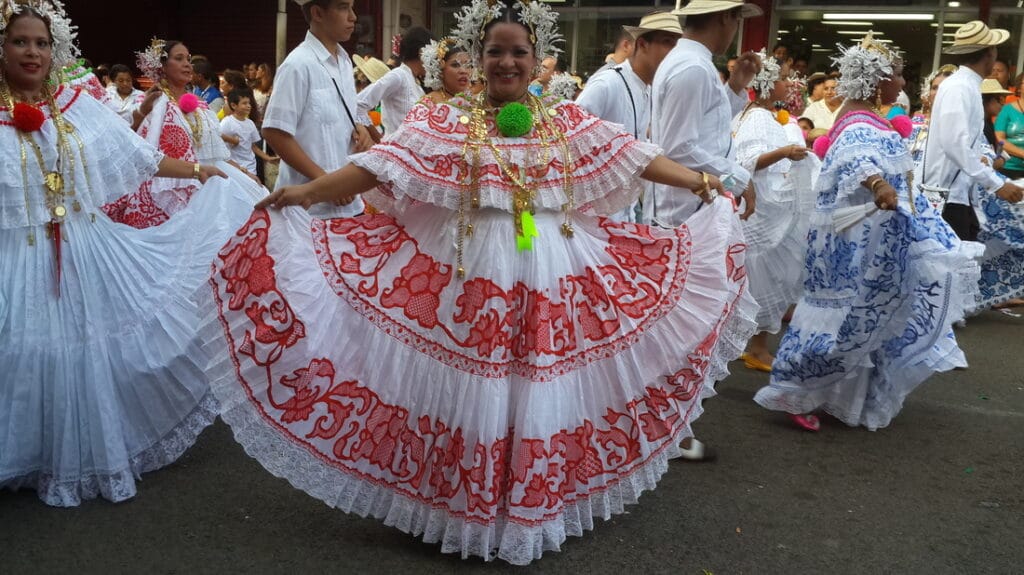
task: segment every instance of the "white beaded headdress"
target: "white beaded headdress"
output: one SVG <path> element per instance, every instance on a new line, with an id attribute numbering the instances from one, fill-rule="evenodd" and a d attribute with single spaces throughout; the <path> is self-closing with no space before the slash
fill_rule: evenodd
<path id="1" fill-rule="evenodd" d="M 150 45 L 146 50 L 136 53 L 136 64 L 138 68 L 144 76 L 154 82 L 158 82 L 162 76 L 162 68 L 167 57 L 165 41 L 154 37 L 151 41 Z"/>
<path id="2" fill-rule="evenodd" d="M 838 46 L 841 55 L 832 59 L 839 67 L 840 76 L 836 90 L 838 95 L 853 99 L 873 99 L 880 80 L 892 78 L 894 67 L 903 64 L 898 48 L 889 46 L 874 39 L 873 32 L 868 32 L 859 45 L 848 47 Z"/>
<path id="3" fill-rule="evenodd" d="M 757 55 L 760 59 L 761 63 L 761 69 L 759 73 L 755 75 L 750 84 L 749 87 L 754 89 L 759 99 L 764 99 L 769 97 L 774 89 L 775 82 L 780 79 L 781 67 L 777 60 L 766 53 L 766 49 L 762 49 Z"/>
<path id="4" fill-rule="evenodd" d="M 22 13 L 26 10 L 31 10 L 44 17 L 49 23 L 49 30 L 53 40 L 52 53 L 52 66 L 50 74 L 51 82 L 60 82 L 59 73 L 64 67 L 74 64 L 79 56 L 79 50 L 75 44 L 77 26 L 72 25 L 64 9 L 63 3 L 58 0 L 0 0 L 0 58 L 3 58 L 2 46 L 4 42 L 8 24 L 14 15 Z"/>
<path id="5" fill-rule="evenodd" d="M 922 82 L 920 93 L 920 96 L 922 100 L 929 94 L 932 82 L 940 75 L 949 75 L 955 72 L 958 68 L 956 65 L 946 64 L 935 70 L 926 77 Z"/>
<path id="6" fill-rule="evenodd" d="M 567 73 L 560 73 L 552 76 L 548 84 L 547 89 L 548 93 L 559 97 L 568 100 L 573 100 L 579 87 L 575 77 Z"/>
<path id="7" fill-rule="evenodd" d="M 421 49 L 420 58 L 425 71 L 424 81 L 424 85 L 431 90 L 439 90 L 443 88 L 442 72 L 446 58 L 449 52 L 456 44 L 455 40 L 447 37 L 440 40 L 441 41 L 434 40 Z"/>
<path id="8" fill-rule="evenodd" d="M 557 25 L 558 16 L 547 3 L 536 0 L 516 0 L 511 8 L 519 12 L 519 21 L 530 30 L 530 40 L 533 45 L 539 68 L 543 58 L 556 56 L 562 51 L 554 45 L 563 41 Z M 459 46 L 469 53 L 472 62 L 476 63 L 480 60 L 485 27 L 494 20 L 500 18 L 505 7 L 504 2 L 497 0 L 473 0 L 471 4 L 465 7 L 455 15 L 457 23 L 452 35 L 457 41 Z"/>

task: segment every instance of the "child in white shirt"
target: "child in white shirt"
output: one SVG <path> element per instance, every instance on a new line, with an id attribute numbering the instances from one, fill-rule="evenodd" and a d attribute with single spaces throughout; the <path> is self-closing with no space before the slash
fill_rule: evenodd
<path id="1" fill-rule="evenodd" d="M 257 144 L 261 140 L 259 132 L 254 123 L 249 117 L 252 107 L 252 101 L 248 94 L 239 90 L 234 90 L 228 94 L 227 98 L 230 115 L 226 115 L 221 122 L 221 137 L 229 147 L 232 161 L 252 174 L 256 174 L 256 157 L 259 156 L 263 161 L 273 163 L 279 161 L 277 157 L 266 154 Z"/>

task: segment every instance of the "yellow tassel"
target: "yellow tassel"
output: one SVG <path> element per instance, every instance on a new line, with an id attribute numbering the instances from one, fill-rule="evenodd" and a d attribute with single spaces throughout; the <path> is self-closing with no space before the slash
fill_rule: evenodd
<path id="1" fill-rule="evenodd" d="M 527 251 L 532 250 L 532 246 L 533 238 L 540 237 L 532 214 L 528 211 L 524 210 L 521 215 L 521 224 L 522 234 L 517 236 L 517 247 L 518 251 Z"/>

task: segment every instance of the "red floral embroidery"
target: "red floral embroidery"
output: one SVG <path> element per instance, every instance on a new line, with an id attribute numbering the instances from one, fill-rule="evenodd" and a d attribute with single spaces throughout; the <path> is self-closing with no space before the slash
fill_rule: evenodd
<path id="1" fill-rule="evenodd" d="M 653 236 L 646 228 L 602 219 L 601 227 L 608 235 L 607 253 L 617 264 L 585 269 L 581 274 L 563 277 L 559 293 L 547 294 L 518 284 L 506 289 L 485 278 L 473 278 L 451 285 L 452 269 L 422 251 L 419 246 L 390 216 L 378 214 L 324 224 L 314 223 L 315 248 L 326 276 L 337 293 L 384 330 L 397 335 L 439 360 L 477 374 L 493 377 L 511 373 L 542 379 L 573 369 L 578 362 L 604 356 L 615 348 L 624 348 L 675 304 L 688 267 L 689 240 Z M 448 322 L 437 316 L 442 298 L 454 298 L 456 311 Z M 538 366 L 535 357 L 551 357 L 557 361 L 543 368 Z M 473 357 L 492 357 L 497 363 L 481 363 Z M 388 289 L 380 290 L 381 281 L 392 283 Z M 577 330 L 582 330 L 583 342 L 577 336 Z M 398 316 L 388 310 L 403 310 Z M 682 227 L 677 234 L 689 233 Z M 336 262 L 331 254 L 340 254 Z"/>
<path id="2" fill-rule="evenodd" d="M 194 184 L 166 178 L 156 178 L 143 183 L 138 191 L 124 196 L 113 202 L 100 207 L 113 221 L 141 229 L 159 225 L 168 220 L 170 216 L 185 208 L 199 188 Z M 169 105 L 163 119 L 159 141 L 159 147 L 164 154 L 172 158 L 194 163 L 197 157 L 193 146 L 191 133 L 180 125 L 185 121 L 176 106 Z M 138 132 L 145 139 L 152 128 L 151 119 L 146 119 Z M 154 195 L 159 197 L 159 205 Z"/>
<path id="3" fill-rule="evenodd" d="M 237 311 L 244 309 L 254 328 L 246 333 L 239 351 L 253 358 L 259 365 L 267 365 L 275 361 L 285 349 L 293 346 L 305 336 L 305 325 L 297 319 L 291 307 L 277 288 L 274 261 L 265 251 L 269 230 L 269 218 L 265 210 L 254 212 L 247 223 L 236 234 L 235 240 L 229 242 L 217 255 L 221 262 L 219 276 L 224 283 L 223 290 L 231 296 L 227 304 L 229 310 Z"/>
<path id="4" fill-rule="evenodd" d="M 242 386 L 271 429 L 315 454 L 323 465 L 468 521 L 490 524 L 503 520 L 533 526 L 559 518 L 567 504 L 606 491 L 672 446 L 689 424 L 704 384 L 721 325 L 713 326 L 701 344 L 690 354 L 687 367 L 596 417 L 581 418 L 578 425 L 541 437 L 513 429 L 514 420 L 504 429 L 469 433 L 461 424 L 430 413 L 428 408 L 391 403 L 361 381 L 340 375 L 345 368 L 300 346 L 306 332 L 277 286 L 273 255 L 267 253 L 271 219 L 261 210 L 222 249 L 211 281 Z M 313 230 L 326 278 L 357 308 L 370 315 L 401 309 L 402 314 L 388 315 L 387 329 L 396 329 L 399 315 L 414 324 L 439 322 L 431 333 L 442 333 L 435 300 L 448 289 L 457 289 L 454 322 L 472 335 L 464 342 L 451 339 L 453 347 L 472 341 L 467 353 L 532 353 L 526 362 L 560 354 L 575 338 L 566 338 L 578 318 L 579 302 L 587 302 L 594 313 L 627 315 L 632 299 L 661 293 L 656 305 L 676 305 L 668 293 L 679 289 L 665 267 L 685 268 L 687 255 L 651 244 L 609 241 L 608 253 L 628 263 L 618 275 L 609 269 L 592 270 L 586 286 L 574 275 L 563 279 L 559 302 L 518 283 L 507 291 L 484 277 L 450 285 L 450 269 L 429 257 L 385 215 L 327 223 L 314 219 Z M 360 249 L 393 260 L 381 268 L 372 257 L 357 262 L 350 275 L 342 275 L 330 256 L 332 239 L 358 253 Z M 394 286 L 373 297 L 355 284 L 393 269 Z M 635 281 L 657 287 L 601 290 L 597 285 L 599 276 L 614 282 Z M 610 237 L 629 233 L 626 225 L 601 222 Z M 395 308 L 383 308 L 384 298 L 406 302 Z M 683 227 L 678 245 L 688 244 Z M 720 322 L 732 315 L 727 305 Z M 662 277 L 662 284 L 652 284 L 651 277 Z"/>

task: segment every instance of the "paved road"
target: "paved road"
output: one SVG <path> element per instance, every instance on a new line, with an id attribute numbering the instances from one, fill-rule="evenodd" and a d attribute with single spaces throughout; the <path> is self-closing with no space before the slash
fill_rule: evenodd
<path id="1" fill-rule="evenodd" d="M 854 574 L 1024 574 L 1024 319 L 989 312 L 958 332 L 972 368 L 935 377 L 913 395 L 891 427 L 874 433 L 828 421 L 819 435 L 794 430 L 782 416 L 764 411 L 750 399 L 766 378 L 737 366 L 696 426 L 699 437 L 719 447 L 722 457 L 715 465 L 674 462 L 657 490 L 642 497 L 640 504 L 581 538 L 571 538 L 560 553 L 550 553 L 527 568 L 456 558 L 378 523 L 332 510 L 263 471 L 232 439 L 225 425 L 217 423 L 177 465 L 146 476 L 136 500 L 118 505 L 93 501 L 75 509 L 49 509 L 28 492 L 0 494 L 0 573 L 487 573 L 567 573 L 778 574 L 813 573 Z"/>

